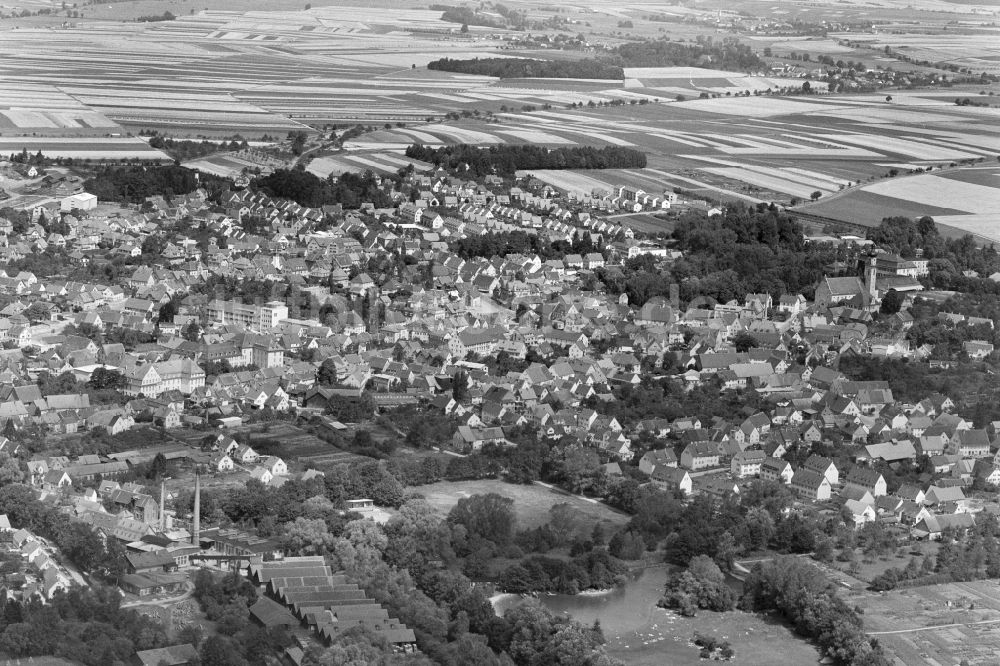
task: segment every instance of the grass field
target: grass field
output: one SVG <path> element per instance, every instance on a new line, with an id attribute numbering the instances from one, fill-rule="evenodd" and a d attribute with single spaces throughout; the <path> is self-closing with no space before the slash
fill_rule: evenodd
<path id="1" fill-rule="evenodd" d="M 698 666 L 707 662 L 699 658 L 699 650 L 691 641 L 693 634 L 697 632 L 729 641 L 736 654 L 735 658 L 727 663 L 742 666 L 803 666 L 817 663 L 820 655 L 814 646 L 795 635 L 787 626 L 772 618 L 736 611 L 721 613 L 699 611 L 695 618 L 685 618 L 661 608 L 652 608 L 649 623 L 631 635 L 610 638 L 606 647 L 609 654 L 622 660 L 630 666 Z"/>
<path id="2" fill-rule="evenodd" d="M 599 503 L 595 503 L 579 497 L 538 485 L 515 485 L 496 480 L 486 480 L 455 482 L 443 482 L 410 488 L 409 493 L 422 495 L 441 516 L 446 516 L 460 499 L 477 494 L 495 493 L 513 499 L 518 522 L 518 529 L 533 528 L 547 523 L 549 519 L 549 509 L 556 504 L 566 503 L 592 517 L 595 522 L 604 522 L 616 527 L 623 525 L 628 521 L 628 516 Z"/>

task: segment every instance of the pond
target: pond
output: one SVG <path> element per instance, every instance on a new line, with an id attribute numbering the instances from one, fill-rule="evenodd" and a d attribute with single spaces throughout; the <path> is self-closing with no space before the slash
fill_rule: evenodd
<path id="1" fill-rule="evenodd" d="M 611 591 L 593 594 L 563 595 L 539 595 L 538 601 L 555 614 L 566 615 L 587 626 L 599 620 L 606 635 L 610 636 L 636 630 L 650 622 L 653 617 L 657 602 L 662 597 L 666 581 L 672 567 L 667 564 L 642 569 L 631 573 L 626 583 Z M 497 600 L 493 607 L 498 615 L 525 602 L 525 598 L 513 595 L 508 595 Z M 739 593 L 741 584 L 737 579 L 729 579 L 730 585 Z"/>

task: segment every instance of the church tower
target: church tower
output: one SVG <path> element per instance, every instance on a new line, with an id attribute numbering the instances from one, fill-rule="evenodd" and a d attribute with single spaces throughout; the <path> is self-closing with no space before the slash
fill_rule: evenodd
<path id="1" fill-rule="evenodd" d="M 876 260 L 876 255 L 873 254 L 868 257 L 868 262 L 866 268 L 866 274 L 865 281 L 871 302 L 877 300 L 876 282 L 877 275 Z"/>

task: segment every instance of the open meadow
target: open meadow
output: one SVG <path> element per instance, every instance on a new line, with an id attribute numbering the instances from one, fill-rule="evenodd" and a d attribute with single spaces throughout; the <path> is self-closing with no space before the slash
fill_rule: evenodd
<path id="1" fill-rule="evenodd" d="M 540 485 L 515 485 L 496 480 L 484 480 L 453 482 L 441 482 L 407 489 L 408 493 L 420 495 L 444 518 L 460 499 L 477 494 L 495 493 L 513 500 L 519 529 L 529 529 L 543 525 L 549 521 L 549 509 L 555 504 L 566 503 L 589 516 L 597 523 L 602 522 L 616 529 L 628 522 L 628 516 L 618 512 L 603 504 Z"/>
<path id="2" fill-rule="evenodd" d="M 647 623 L 635 631 L 608 637 L 607 649 L 609 654 L 632 666 L 698 666 L 707 662 L 699 657 L 699 650 L 692 641 L 695 632 L 729 641 L 736 656 L 727 663 L 737 666 L 801 666 L 819 662 L 819 654 L 816 647 L 796 636 L 784 623 L 774 618 L 737 611 L 722 612 L 699 611 L 695 618 L 687 618 L 662 608 L 652 607 Z"/>

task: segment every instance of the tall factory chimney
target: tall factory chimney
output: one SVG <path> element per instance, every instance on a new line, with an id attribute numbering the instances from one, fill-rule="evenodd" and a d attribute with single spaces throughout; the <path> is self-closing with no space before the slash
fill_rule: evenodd
<path id="1" fill-rule="evenodd" d="M 196 479 L 193 518 L 192 544 L 196 546 L 200 546 L 200 474 L 196 474 Z"/>

